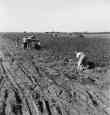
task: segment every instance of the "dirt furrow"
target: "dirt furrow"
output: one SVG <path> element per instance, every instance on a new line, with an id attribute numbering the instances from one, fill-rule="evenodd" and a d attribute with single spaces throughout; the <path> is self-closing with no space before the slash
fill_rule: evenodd
<path id="1" fill-rule="evenodd" d="M 31 53 L 31 50 L 20 50 L 8 45 L 5 49 L 6 54 L 8 54 L 4 60 L 2 67 L 1 68 L 6 72 L 3 72 L 4 78 L 6 78 L 4 82 L 3 83 L 2 76 L 1 79 L 1 85 L 5 82 L 9 82 L 10 86 L 14 93 L 15 104 L 11 104 L 11 108 L 13 108 L 13 112 L 22 115 L 20 114 L 26 115 L 21 112 L 23 104 L 24 105 L 25 105 L 28 111 L 27 115 L 37 115 L 35 114 L 42 115 L 94 115 L 108 115 L 110 114 L 106 111 L 106 107 L 109 107 L 109 101 L 110 99 L 106 98 L 105 94 L 103 93 L 103 89 L 99 88 L 99 83 L 101 87 L 102 86 L 100 80 L 103 80 L 100 76 L 102 76 L 102 74 L 93 73 L 78 73 L 71 69 L 74 69 L 72 64 L 69 65 L 68 63 L 64 65 L 61 61 L 61 63 L 52 62 L 48 64 L 48 60 L 45 55 L 46 54 L 48 58 L 48 56 L 45 52 L 47 51 L 45 51 L 40 54 Z M 109 78 L 108 80 L 108 86 L 109 84 Z M 107 84 L 103 81 L 103 83 Z M 51 66 L 48 65 L 53 65 Z M 1 88 L 2 90 L 2 85 Z M 3 106 L 4 107 L 5 103 Z"/>

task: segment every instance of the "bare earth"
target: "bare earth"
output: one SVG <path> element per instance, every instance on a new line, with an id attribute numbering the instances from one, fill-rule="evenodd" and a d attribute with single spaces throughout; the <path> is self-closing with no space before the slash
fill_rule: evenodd
<path id="1" fill-rule="evenodd" d="M 0 115 L 110 115 L 110 70 L 109 66 L 107 67 L 96 68 L 95 70 L 87 71 L 78 73 L 75 68 L 76 68 L 76 62 L 69 63 L 64 63 L 64 59 L 55 59 L 54 57 L 50 57 L 50 53 L 49 50 L 45 50 L 39 51 L 33 50 L 32 53 L 30 49 L 24 50 L 21 48 L 16 48 L 14 42 L 8 39 L 3 39 L 1 35 L 0 40 L 0 56 L 2 56 L 2 60 L 0 57 Z"/>

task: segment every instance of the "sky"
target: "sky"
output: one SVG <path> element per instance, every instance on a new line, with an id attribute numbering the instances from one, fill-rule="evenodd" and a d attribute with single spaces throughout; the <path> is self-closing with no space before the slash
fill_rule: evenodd
<path id="1" fill-rule="evenodd" d="M 110 0 L 0 0 L 0 32 L 20 32 L 24 31 L 43 32 L 51 31 L 68 32 L 104 32 L 109 31 L 110 33 Z"/>

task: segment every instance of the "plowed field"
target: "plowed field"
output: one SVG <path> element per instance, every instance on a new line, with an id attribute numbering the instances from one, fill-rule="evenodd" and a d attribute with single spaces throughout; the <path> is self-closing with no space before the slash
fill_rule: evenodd
<path id="1" fill-rule="evenodd" d="M 110 68 L 109 64 L 110 62 L 109 58 L 110 54 L 110 41 L 108 38 L 104 39 L 96 38 L 74 38 L 70 37 L 68 38 L 64 37 L 60 38 L 52 38 L 51 36 L 43 35 L 39 35 L 40 40 L 43 47 L 40 51 L 33 49 L 28 49 L 24 50 L 21 46 L 21 39 L 22 35 L 20 34 L 16 35 L 12 33 L 10 34 L 0 35 L 0 57 L 1 55 L 0 62 L 0 115 L 110 115 Z M 95 69 L 90 71 L 80 72 L 76 72 L 76 61 L 74 53 L 73 54 L 74 50 L 79 50 L 85 51 L 92 61 L 97 62 L 98 67 Z M 70 62 L 65 62 L 65 58 L 69 58 Z M 16 40 L 19 39 L 18 43 L 16 48 Z"/>

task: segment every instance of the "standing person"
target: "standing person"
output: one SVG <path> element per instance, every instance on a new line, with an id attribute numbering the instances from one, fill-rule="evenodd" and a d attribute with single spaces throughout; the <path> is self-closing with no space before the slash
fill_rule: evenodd
<path id="1" fill-rule="evenodd" d="M 25 37 L 27 36 L 23 37 L 23 48 L 26 49 L 27 47 L 27 37 Z"/>
<path id="2" fill-rule="evenodd" d="M 27 39 L 27 48 L 31 48 L 32 38 L 32 36 L 28 36 Z"/>

